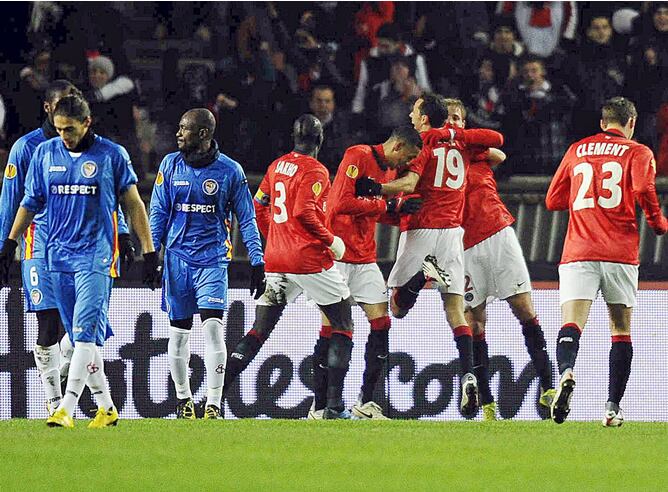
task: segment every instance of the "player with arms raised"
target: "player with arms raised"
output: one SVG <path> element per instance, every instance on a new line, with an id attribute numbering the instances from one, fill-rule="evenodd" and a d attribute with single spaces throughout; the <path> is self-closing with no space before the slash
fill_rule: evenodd
<path id="1" fill-rule="evenodd" d="M 668 222 L 662 213 L 655 190 L 655 160 L 649 148 L 632 140 L 638 114 L 633 103 L 624 97 L 614 97 L 602 105 L 601 132 L 572 144 L 564 156 L 548 190 L 546 204 L 549 210 L 569 210 L 569 224 L 559 270 L 562 322 L 557 341 L 557 359 L 561 379 L 551 409 L 552 419 L 557 423 L 563 423 L 570 411 L 570 402 L 575 383 L 573 370 L 578 352 L 580 336 L 588 318 L 591 305 L 600 290 L 609 309 L 612 344 L 609 356 L 609 392 L 603 422 L 604 426 L 620 426 L 623 422 L 623 414 L 619 406 L 629 377 L 633 352 L 630 334 L 631 316 L 637 292 L 639 238 L 635 207 L 636 201 L 643 210 L 649 226 L 660 236 L 668 231 Z"/>

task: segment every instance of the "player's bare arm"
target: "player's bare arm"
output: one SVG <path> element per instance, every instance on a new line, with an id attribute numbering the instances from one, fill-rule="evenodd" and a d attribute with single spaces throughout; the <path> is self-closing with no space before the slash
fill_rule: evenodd
<path id="1" fill-rule="evenodd" d="M 31 223 L 36 214 L 22 206 L 20 206 L 15 219 L 11 230 L 7 238 L 14 241 L 17 241 L 25 231 Z"/>
<path id="2" fill-rule="evenodd" d="M 144 204 L 138 192 L 136 185 L 131 185 L 125 192 L 121 198 L 130 218 L 132 226 L 140 241 L 142 248 L 144 254 L 155 252 L 155 249 L 151 235 L 148 218 Z"/>

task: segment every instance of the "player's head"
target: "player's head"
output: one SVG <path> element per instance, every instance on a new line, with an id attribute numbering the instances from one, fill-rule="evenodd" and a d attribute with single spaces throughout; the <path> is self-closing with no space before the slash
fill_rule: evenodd
<path id="1" fill-rule="evenodd" d="M 445 123 L 448 115 L 448 111 L 445 98 L 439 94 L 431 93 L 421 95 L 416 101 L 409 116 L 414 127 L 419 132 L 423 132 L 433 128 L 441 128 Z"/>
<path id="2" fill-rule="evenodd" d="M 603 130 L 610 128 L 616 128 L 622 131 L 627 138 L 631 138 L 633 135 L 638 114 L 634 103 L 625 97 L 613 97 L 605 102 L 602 108 L 602 113 L 600 125 Z"/>
<path id="3" fill-rule="evenodd" d="M 66 148 L 71 150 L 77 147 L 90 128 L 91 122 L 91 114 L 89 106 L 86 100 L 79 95 L 71 94 L 63 97 L 58 100 L 53 111 L 53 123 L 56 130 L 63 141 Z"/>
<path id="4" fill-rule="evenodd" d="M 446 122 L 451 125 L 461 128 L 465 128 L 466 116 L 466 108 L 464 104 L 460 99 L 452 98 L 446 98 L 445 100 L 447 107 L 448 114 Z"/>
<path id="5" fill-rule="evenodd" d="M 418 132 L 410 125 L 404 125 L 394 129 L 390 136 L 383 145 L 383 149 L 388 167 L 394 169 L 408 162 L 417 156 L 422 146 L 422 141 Z"/>
<path id="6" fill-rule="evenodd" d="M 186 154 L 201 151 L 207 151 L 213 138 L 215 127 L 215 119 L 212 113 L 206 108 L 196 108 L 188 111 L 182 115 L 176 135 L 178 150 Z"/>
<path id="7" fill-rule="evenodd" d="M 295 120 L 292 134 L 294 142 L 294 148 L 297 152 L 316 157 L 323 141 L 323 129 L 320 120 L 316 117 L 310 114 L 303 114 Z"/>
<path id="8" fill-rule="evenodd" d="M 51 124 L 53 124 L 53 112 L 58 101 L 64 96 L 72 94 L 81 96 L 81 92 L 70 82 L 64 79 L 58 79 L 51 82 L 46 88 L 44 96 L 43 108 Z"/>

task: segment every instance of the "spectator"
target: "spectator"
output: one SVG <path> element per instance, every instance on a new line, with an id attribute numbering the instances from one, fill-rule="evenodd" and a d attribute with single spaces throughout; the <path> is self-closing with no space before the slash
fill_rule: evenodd
<path id="1" fill-rule="evenodd" d="M 613 31 L 610 18 L 603 16 L 593 16 L 589 20 L 584 41 L 577 52 L 572 55 L 572 59 L 569 65 L 572 76 L 570 85 L 578 98 L 578 107 L 576 116 L 573 120 L 573 137 L 577 139 L 596 133 L 599 129 L 600 115 L 600 109 L 605 101 L 612 97 L 619 95 L 623 92 L 626 64 L 624 53 L 615 49 L 613 42 Z"/>
<path id="2" fill-rule="evenodd" d="M 364 114 L 364 118 L 369 122 L 369 127 L 376 122 L 379 101 L 387 94 L 383 89 L 388 84 L 382 85 L 385 81 L 389 80 L 391 63 L 398 58 L 402 59 L 408 64 L 410 75 L 416 79 L 418 87 L 423 91 L 430 92 L 431 88 L 424 57 L 416 53 L 410 45 L 402 42 L 399 30 L 396 24 L 384 24 L 377 33 L 377 46 L 371 49 L 369 57 L 361 63 L 359 80 L 352 104 L 352 113 L 357 114 Z"/>
<path id="3" fill-rule="evenodd" d="M 329 169 L 332 180 L 335 175 L 346 148 L 357 143 L 361 140 L 356 139 L 351 129 L 349 114 L 336 108 L 335 92 L 331 86 L 317 86 L 312 91 L 309 103 L 310 112 L 322 122 L 324 133 L 324 139 L 317 158 Z"/>
<path id="4" fill-rule="evenodd" d="M 129 77 L 122 75 L 115 77 L 115 67 L 113 61 L 105 56 L 98 56 L 89 60 L 88 65 L 88 86 L 85 95 L 90 105 L 94 131 L 100 135 L 110 139 L 124 146 L 132 156 L 136 148 L 136 136 L 134 110 L 138 103 L 138 97 L 134 83 Z M 143 171 L 137 168 L 138 173 Z"/>
<path id="5" fill-rule="evenodd" d="M 514 90 L 510 91 L 504 105 L 507 111 L 503 132 L 508 136 L 507 140 L 513 147 L 509 149 L 512 174 L 553 174 L 557 167 L 567 147 L 570 116 L 575 98 L 568 88 L 548 80 L 543 59 L 529 58 L 521 66 L 521 82 Z"/>
<path id="6" fill-rule="evenodd" d="M 355 35 L 353 41 L 357 47 L 354 56 L 354 68 L 353 72 L 354 80 L 358 80 L 361 62 L 368 57 L 370 48 L 377 46 L 377 34 L 381 26 L 394 22 L 395 3 L 391 1 L 381 1 L 379 2 L 364 2 L 359 11 L 355 13 L 354 20 L 354 31 Z"/>
<path id="7" fill-rule="evenodd" d="M 668 2 L 654 3 L 651 8 L 652 24 L 640 35 L 632 41 L 631 50 L 631 61 L 626 91 L 630 98 L 636 103 L 639 115 L 636 133 L 638 140 L 657 150 L 657 113 L 662 102 L 668 102 L 666 88 L 668 77 Z"/>
<path id="8" fill-rule="evenodd" d="M 21 81 L 16 99 L 15 107 L 19 109 L 17 116 L 18 124 L 18 130 L 20 134 L 25 134 L 42 124 L 42 101 L 44 92 L 52 78 L 51 61 L 51 53 L 47 50 L 39 50 L 33 55 L 31 64 L 21 69 L 19 73 Z"/>
<path id="9" fill-rule="evenodd" d="M 390 71 L 390 79 L 383 83 L 389 85 L 386 89 L 387 94 L 380 99 L 377 124 L 367 129 L 369 140 L 378 142 L 386 140 L 394 128 L 410 123 L 409 115 L 415 102 L 422 93 L 414 77 L 410 75 L 410 71 L 406 61 L 400 59 L 393 62 Z"/>
<path id="10" fill-rule="evenodd" d="M 664 103 L 659 110 L 657 117 L 657 130 L 659 142 L 657 157 L 657 174 L 663 176 L 668 176 L 668 103 Z"/>
<path id="11" fill-rule="evenodd" d="M 496 81 L 502 89 L 509 88 L 518 74 L 518 67 L 520 58 L 524 53 L 524 47 L 518 40 L 512 22 L 501 20 L 496 25 L 494 29 L 492 39 L 488 48 L 483 54 L 482 58 L 490 60 Z"/>
<path id="12" fill-rule="evenodd" d="M 501 100 L 502 92 L 498 85 L 494 70 L 494 65 L 491 59 L 484 58 L 479 61 L 477 71 L 477 77 L 472 85 L 473 90 L 468 101 L 469 111 L 467 118 L 469 125 L 473 127 L 486 128 L 499 130 L 501 126 L 504 114 L 504 107 Z"/>

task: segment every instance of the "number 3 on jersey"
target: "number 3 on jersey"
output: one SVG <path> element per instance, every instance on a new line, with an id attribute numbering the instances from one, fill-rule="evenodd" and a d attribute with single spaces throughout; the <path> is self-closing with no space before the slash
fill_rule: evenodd
<path id="1" fill-rule="evenodd" d="M 433 153 L 437 158 L 437 163 L 433 186 L 438 188 L 443 186 L 444 171 L 447 168 L 449 175 L 445 182 L 446 186 L 455 190 L 459 189 L 464 184 L 465 176 L 465 165 L 463 157 L 457 149 L 447 149 L 443 147 L 433 149 Z"/>
<path id="2" fill-rule="evenodd" d="M 286 200 L 286 193 L 285 184 L 282 182 L 275 182 L 274 206 L 274 210 L 278 210 L 278 213 L 274 213 L 273 217 L 274 223 L 285 223 L 288 219 L 287 209 L 285 204 Z"/>
<path id="3" fill-rule="evenodd" d="M 609 176 L 602 179 L 600 188 L 609 192 L 609 197 L 598 196 L 596 200 L 599 206 L 606 209 L 616 208 L 622 202 L 622 189 L 619 185 L 622 178 L 623 172 L 621 164 L 614 161 L 603 163 L 601 170 Z M 573 176 L 582 175 L 582 180 L 574 201 L 573 202 L 573 211 L 595 207 L 595 197 L 585 197 L 590 190 L 592 184 L 594 173 L 591 163 L 584 162 L 577 165 L 573 168 Z"/>

